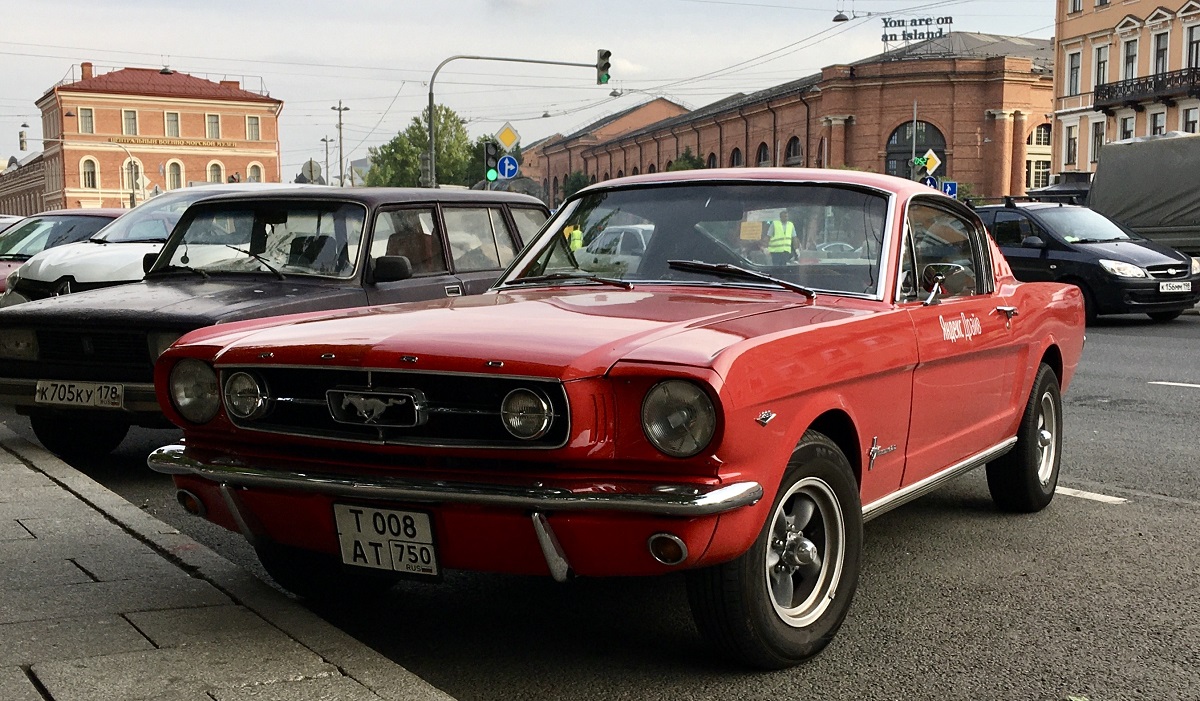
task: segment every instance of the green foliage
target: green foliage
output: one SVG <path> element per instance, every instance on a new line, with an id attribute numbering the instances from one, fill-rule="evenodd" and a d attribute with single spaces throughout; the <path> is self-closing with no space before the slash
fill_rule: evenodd
<path id="1" fill-rule="evenodd" d="M 681 171 L 705 168 L 705 164 L 702 158 L 692 153 L 690 147 L 685 147 L 683 153 L 676 159 L 672 163 L 667 169 L 669 171 Z"/>
<path id="2" fill-rule="evenodd" d="M 579 190 L 590 184 L 590 180 L 582 171 L 574 171 L 565 177 L 563 183 L 563 194 L 564 198 L 569 197 Z"/>
<path id="3" fill-rule="evenodd" d="M 428 152 L 427 107 L 419 118 L 414 116 L 408 127 L 382 146 L 369 148 L 371 166 L 365 182 L 369 186 L 390 186 L 413 187 L 419 185 L 420 169 L 419 153 Z M 473 146 L 466 131 L 465 122 L 451 109 L 442 105 L 435 105 L 436 146 L 435 151 L 437 181 L 442 184 L 469 185 L 475 181 L 470 179 Z M 477 159 L 478 171 L 482 172 L 482 151 Z"/>

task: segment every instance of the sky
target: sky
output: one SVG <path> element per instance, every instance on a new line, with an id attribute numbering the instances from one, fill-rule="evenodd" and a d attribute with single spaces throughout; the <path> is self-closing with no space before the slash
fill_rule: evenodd
<path id="1" fill-rule="evenodd" d="M 29 155 L 18 151 L 18 132 L 26 122 L 31 152 L 39 150 L 40 117 L 34 102 L 82 61 L 92 61 L 98 73 L 122 67 L 170 68 L 213 80 L 239 79 L 245 87 L 284 100 L 280 131 L 283 181 L 290 181 L 310 157 L 324 165 L 326 137 L 334 140 L 329 159 L 336 172 L 338 101 L 343 105 L 342 148 L 346 161 L 367 157 L 369 148 L 389 141 L 428 105 L 429 82 L 439 64 L 454 55 L 485 56 L 587 64 L 581 67 L 457 59 L 445 64 L 434 81 L 434 99 L 464 117 L 470 137 L 495 133 L 510 122 L 525 145 L 556 133 L 569 134 L 602 117 L 660 96 L 694 109 L 739 92 L 748 93 L 819 72 L 823 66 L 857 60 L 882 52 L 883 18 L 953 17 L 953 30 L 1042 38 L 1053 36 L 1055 0 L 344 0 L 338 2 L 259 0 L 39 0 L 23 3 L 0 24 L 0 158 Z M 594 64 L 600 47 L 612 51 L 611 83 L 597 86 Z M 838 11 L 855 18 L 845 23 L 831 22 Z"/>

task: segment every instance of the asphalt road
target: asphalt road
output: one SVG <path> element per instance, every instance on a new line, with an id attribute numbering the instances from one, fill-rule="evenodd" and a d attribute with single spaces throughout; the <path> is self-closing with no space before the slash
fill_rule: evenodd
<path id="1" fill-rule="evenodd" d="M 1186 316 L 1165 326 L 1126 316 L 1091 326 L 1082 365 L 1065 398 L 1066 431 L 1061 486 L 1128 499 L 1120 505 L 1061 495 L 1041 514 L 1016 516 L 995 512 L 981 470 L 867 525 L 862 579 L 848 619 L 832 645 L 814 661 L 792 670 L 763 674 L 728 667 L 708 654 L 691 623 L 682 578 L 577 581 L 563 585 L 545 579 L 451 572 L 440 585 L 401 583 L 382 599 L 317 610 L 325 617 L 459 699 L 997 699 L 1200 699 L 1200 467 L 1200 316 Z M 140 506 L 265 578 L 242 539 L 185 514 L 174 501 L 169 481 L 143 467 L 146 452 L 179 436 L 174 431 L 135 431 L 110 461 L 78 467 Z M 15 431 L 31 436 L 23 418 L 0 414 Z"/>

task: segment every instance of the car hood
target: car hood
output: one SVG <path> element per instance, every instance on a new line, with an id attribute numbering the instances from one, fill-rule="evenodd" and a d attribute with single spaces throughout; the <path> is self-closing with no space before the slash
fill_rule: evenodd
<path id="1" fill-rule="evenodd" d="M 146 254 L 160 252 L 163 243 L 116 243 L 83 241 L 48 249 L 32 257 L 21 273 L 22 278 L 54 283 L 67 275 L 82 284 L 106 282 L 125 282 L 143 279 L 143 259 Z"/>
<path id="2" fill-rule="evenodd" d="M 281 280 L 263 275 L 213 275 L 207 280 L 183 272 L 168 277 L 48 298 L 6 308 L 0 311 L 0 318 L 6 326 L 21 324 L 103 326 L 109 328 L 170 328 L 187 330 L 211 324 L 303 312 L 338 309 L 366 304 L 365 294 L 356 281 L 312 280 L 293 275 Z"/>
<path id="3" fill-rule="evenodd" d="M 1186 271 L 1190 265 L 1190 257 L 1174 249 L 1153 241 L 1140 239 L 1094 243 L 1074 244 L 1077 248 L 1098 257 L 1129 263 L 1142 267 L 1175 263 L 1180 263 Z"/>
<path id="4" fill-rule="evenodd" d="M 575 379 L 603 374 L 618 360 L 712 367 L 723 350 L 751 338 L 819 323 L 832 323 L 862 312 L 812 305 L 796 293 L 647 287 L 632 290 L 538 291 L 501 292 L 442 301 L 351 310 L 335 315 L 310 316 L 272 325 L 253 324 L 202 330 L 184 341 L 219 349 L 217 361 L 222 364 L 260 363 L 269 351 L 272 364 L 320 365 L 398 368 L 445 372 L 481 372 Z"/>

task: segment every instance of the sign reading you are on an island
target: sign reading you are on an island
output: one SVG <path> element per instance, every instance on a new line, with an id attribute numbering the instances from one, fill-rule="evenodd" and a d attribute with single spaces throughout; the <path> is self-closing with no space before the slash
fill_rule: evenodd
<path id="1" fill-rule="evenodd" d="M 908 42 L 936 38 L 945 36 L 952 26 L 954 17 L 948 16 L 943 17 L 921 17 L 898 19 L 887 17 L 882 18 L 885 31 L 881 38 L 884 43 Z"/>

